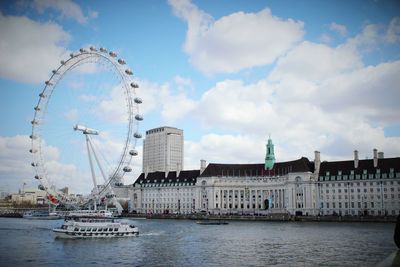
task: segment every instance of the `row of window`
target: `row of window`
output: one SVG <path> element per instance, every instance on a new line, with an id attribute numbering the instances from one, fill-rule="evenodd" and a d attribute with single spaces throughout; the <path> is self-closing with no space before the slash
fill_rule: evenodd
<path id="1" fill-rule="evenodd" d="M 384 185 L 382 186 L 391 185 L 400 185 L 400 181 L 395 182 L 395 181 L 383 181 L 379 182 L 359 182 L 341 183 L 320 183 L 320 186 L 323 187 L 335 187 L 335 186 L 339 187 L 343 186 L 344 187 L 351 186 L 351 187 L 355 186 L 359 187 L 360 186 L 377 186 Z"/>
<path id="2" fill-rule="evenodd" d="M 400 211 L 398 210 L 369 210 L 365 211 L 359 210 L 344 210 L 343 212 L 340 210 L 323 210 L 321 215 L 363 215 L 361 214 L 368 215 L 383 215 L 383 214 L 395 216 L 399 214 L 400 214 Z"/>
<path id="3" fill-rule="evenodd" d="M 358 199 L 373 199 L 376 197 L 378 200 L 381 199 L 381 194 L 377 194 L 375 195 L 371 194 L 365 195 L 359 195 L 360 194 L 356 195 L 357 200 Z M 390 198 L 394 199 L 394 198 L 398 197 L 396 198 L 400 199 L 400 194 L 388 194 L 384 193 L 382 197 L 385 199 Z M 322 201 L 324 198 L 329 200 L 331 197 L 334 201 L 336 199 L 336 195 L 331 195 L 333 196 L 327 195 L 325 196 L 321 195 L 320 198 Z M 348 199 L 348 196 L 346 195 L 339 195 L 338 194 L 337 199 L 341 200 L 342 198 L 344 199 Z M 351 194 L 350 199 L 355 199 L 355 196 Z"/>
<path id="4" fill-rule="evenodd" d="M 157 184 L 150 183 L 146 184 L 142 184 L 139 186 L 144 187 L 168 187 L 185 186 L 193 186 L 196 184 L 194 183 L 173 183 L 161 184 Z"/>
<path id="5" fill-rule="evenodd" d="M 397 174 L 392 173 L 386 174 L 388 173 L 381 173 L 383 174 L 378 173 L 374 174 L 365 174 L 359 175 L 361 174 L 352 175 L 354 174 L 346 175 L 329 175 L 329 172 L 326 173 L 328 174 L 324 176 L 320 176 L 320 180 L 323 181 L 332 181 L 351 180 L 358 180 L 377 179 L 397 178 L 400 178 L 400 173 L 395 173 Z"/>
<path id="6" fill-rule="evenodd" d="M 350 192 L 353 193 L 355 192 L 360 193 L 362 192 L 367 193 L 367 192 L 372 193 L 377 192 L 381 192 L 381 188 L 380 187 L 376 188 L 371 187 L 368 191 L 365 187 L 362 191 L 360 188 L 354 189 L 350 189 Z M 395 192 L 395 188 L 394 187 L 390 188 L 384 187 L 382 192 L 388 192 L 389 190 L 387 189 L 390 189 L 390 193 L 391 192 Z M 335 188 L 331 190 L 327 189 L 326 188 L 325 193 L 328 194 L 331 192 L 333 194 L 335 194 L 336 192 Z M 348 191 L 349 190 L 345 189 L 342 191 L 341 189 L 337 189 L 337 192 L 338 193 L 347 193 Z M 397 187 L 397 191 L 400 192 L 400 187 Z M 322 190 L 319 192 L 322 194 L 325 192 Z"/>
<path id="7" fill-rule="evenodd" d="M 353 202 L 337 202 L 339 203 L 333 202 L 321 202 L 321 208 L 327 208 L 327 209 L 331 208 L 335 209 L 336 208 L 340 208 L 338 209 L 344 208 L 346 209 L 350 207 L 350 208 L 369 209 L 367 208 L 378 209 L 382 208 L 385 206 L 396 206 L 400 207 L 399 205 L 400 203 L 398 202 L 390 202 L 386 203 L 369 201 L 361 201 L 355 202 L 351 201 Z"/>

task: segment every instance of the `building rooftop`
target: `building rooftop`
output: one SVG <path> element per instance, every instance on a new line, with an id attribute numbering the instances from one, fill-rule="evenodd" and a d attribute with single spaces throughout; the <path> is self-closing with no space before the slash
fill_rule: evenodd
<path id="1" fill-rule="evenodd" d="M 182 183 L 180 182 L 187 183 L 196 183 L 197 179 L 197 178 L 200 174 L 200 170 L 185 170 L 179 172 L 179 176 L 177 176 L 177 172 L 176 171 L 172 171 L 168 172 L 167 177 L 165 177 L 165 172 L 156 172 L 148 173 L 148 174 L 146 178 L 145 173 L 141 173 L 141 174 L 136 181 L 135 184 L 150 183 Z"/>
<path id="2" fill-rule="evenodd" d="M 311 162 L 305 157 L 299 158 L 301 159 L 291 161 L 283 162 L 276 162 L 271 170 L 265 170 L 265 163 L 253 164 L 226 164 L 210 163 L 204 171 L 200 176 L 202 177 L 219 176 L 277 176 L 284 175 L 290 172 L 314 172 L 314 166 L 313 162 Z"/>
<path id="3" fill-rule="evenodd" d="M 319 176 L 322 177 L 327 175 L 327 171 L 331 175 L 339 175 L 339 170 L 341 173 L 340 175 L 350 175 L 352 170 L 354 175 L 360 174 L 364 174 L 365 170 L 369 174 L 375 174 L 379 168 L 380 173 L 390 173 L 391 169 L 393 173 L 400 172 L 400 156 L 395 158 L 378 158 L 378 163 L 376 169 L 373 164 L 373 159 L 358 160 L 358 166 L 356 169 L 354 164 L 354 160 L 340 161 L 335 161 L 329 162 L 327 161 L 321 162 Z"/>

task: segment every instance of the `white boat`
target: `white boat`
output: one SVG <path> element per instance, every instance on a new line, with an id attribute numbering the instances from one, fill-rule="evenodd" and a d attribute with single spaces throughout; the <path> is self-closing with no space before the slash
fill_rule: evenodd
<path id="1" fill-rule="evenodd" d="M 128 237 L 137 236 L 139 233 L 138 228 L 133 225 L 126 223 L 117 221 L 113 218 L 83 217 L 66 217 L 65 221 L 61 227 L 52 230 L 56 233 L 56 237 L 61 238 L 93 238 L 116 237 Z"/>
<path id="2" fill-rule="evenodd" d="M 62 217 L 62 216 L 55 212 L 41 211 L 33 210 L 28 211 L 24 212 L 23 217 L 23 218 L 27 219 L 31 219 L 48 220 L 52 220 L 61 219 Z"/>
<path id="3" fill-rule="evenodd" d="M 112 218 L 113 216 L 112 212 L 111 212 L 107 210 L 77 210 L 73 211 L 68 212 L 68 216 L 75 217 L 90 217 L 107 218 Z"/>

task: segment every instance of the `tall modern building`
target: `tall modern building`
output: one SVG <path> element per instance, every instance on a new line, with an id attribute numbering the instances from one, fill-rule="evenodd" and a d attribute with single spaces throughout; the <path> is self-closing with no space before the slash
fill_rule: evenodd
<path id="1" fill-rule="evenodd" d="M 184 150 L 183 145 L 184 143 L 183 130 L 172 127 L 165 126 L 146 131 L 146 136 L 143 142 L 143 173 L 159 172 L 180 171 L 183 169 L 183 156 Z"/>

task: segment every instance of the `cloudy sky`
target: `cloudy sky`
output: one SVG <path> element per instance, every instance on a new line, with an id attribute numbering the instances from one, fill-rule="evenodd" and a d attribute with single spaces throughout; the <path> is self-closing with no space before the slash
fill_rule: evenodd
<path id="1" fill-rule="evenodd" d="M 91 45 L 115 51 L 127 61 L 140 85 L 138 95 L 144 100 L 141 109 L 145 119 L 140 126 L 140 131 L 165 125 L 183 128 L 185 137 L 185 169 L 197 169 L 201 158 L 210 162 L 233 163 L 262 163 L 265 155 L 265 144 L 270 134 L 273 139 L 277 161 L 293 160 L 305 155 L 312 161 L 314 150 L 320 150 L 322 160 L 352 159 L 353 150 L 359 150 L 361 158 L 371 157 L 373 147 L 385 152 L 385 157 L 400 157 L 400 4 L 396 1 L 377 0 L 347 1 L 251 1 L 244 0 L 198 1 L 179 0 L 159 1 L 53 1 L 49 0 L 13 1 L 0 1 L 0 85 L 2 96 L 0 100 L 0 190 L 15 191 L 25 182 L 28 186 L 36 186 L 31 167 L 30 143 L 31 121 L 38 96 L 53 69 L 72 52 Z M 68 152 L 61 144 L 47 142 L 43 150 L 51 164 L 51 171 L 62 184 L 77 189 L 90 185 L 90 178 L 64 156 Z M 111 88 L 109 94 L 111 105 L 101 111 L 106 116 L 114 113 L 122 100 L 114 96 Z M 141 157 L 135 163 L 134 172 L 124 179 L 126 183 L 132 183 L 141 171 Z M 85 112 L 76 108 L 63 113 L 65 117 L 71 119 Z M 55 93 L 54 107 L 63 105 L 67 100 Z M 117 151 L 121 146 L 117 140 L 102 140 Z M 76 173 L 74 177 L 63 177 L 64 173 Z M 53 126 L 50 122 L 45 130 L 50 132 Z M 89 102 L 90 95 L 79 95 Z M 77 81 L 72 87 L 77 88 L 81 86 Z M 55 107 L 54 112 L 62 112 Z"/>

